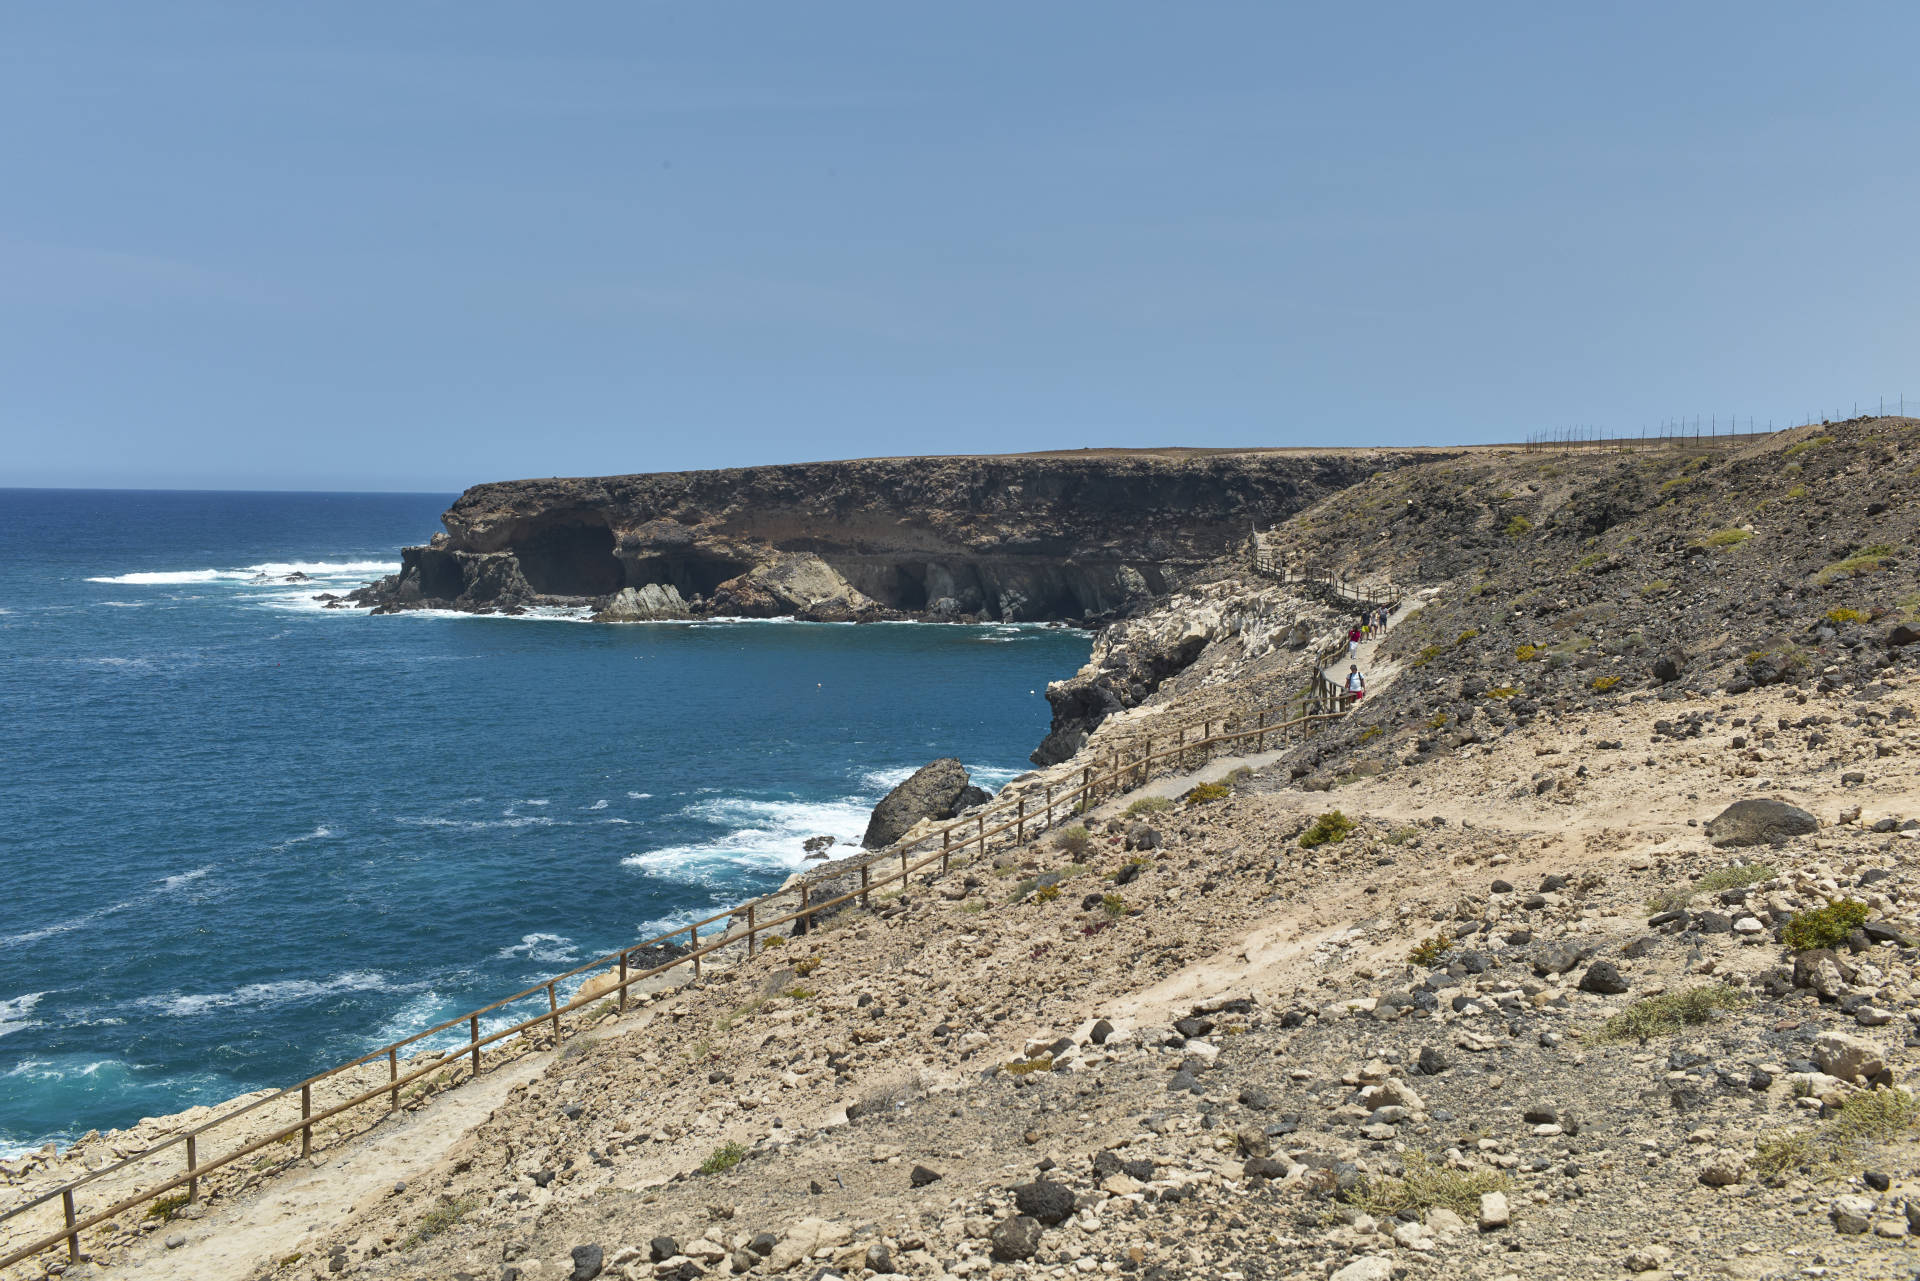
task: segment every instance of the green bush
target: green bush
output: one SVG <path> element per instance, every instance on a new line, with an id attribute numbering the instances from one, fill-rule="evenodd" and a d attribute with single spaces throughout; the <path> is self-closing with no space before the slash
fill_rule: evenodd
<path id="1" fill-rule="evenodd" d="M 1021 1076 L 1041 1072 L 1051 1072 L 1055 1062 L 1049 1054 L 1035 1058 L 1029 1059 L 1007 1065 L 1003 1070 L 1010 1075 Z"/>
<path id="2" fill-rule="evenodd" d="M 156 1199 L 147 1209 L 145 1218 L 157 1220 L 163 1223 L 171 1221 L 189 1202 L 188 1193 L 182 1192 L 177 1194 Z"/>
<path id="3" fill-rule="evenodd" d="M 1033 900 L 1039 903 L 1050 903 L 1057 900 L 1061 897 L 1061 892 L 1057 885 L 1042 886 L 1033 893 Z"/>
<path id="4" fill-rule="evenodd" d="M 1076 825 L 1057 832 L 1054 845 L 1077 859 L 1085 854 L 1092 844 L 1092 837 L 1085 826 Z"/>
<path id="5" fill-rule="evenodd" d="M 1437 966 L 1444 955 L 1453 945 L 1454 940 L 1450 934 L 1442 932 L 1421 942 L 1412 949 L 1409 959 L 1415 966 L 1425 969 L 1431 969 Z"/>
<path id="6" fill-rule="evenodd" d="M 1706 534 L 1696 541 L 1695 546 L 1712 549 L 1737 546 L 1749 540 L 1752 536 L 1750 532 L 1739 528 L 1726 528 Z"/>
<path id="7" fill-rule="evenodd" d="M 1207 782 L 1198 785 L 1188 791 L 1182 799 L 1187 806 L 1191 807 L 1214 803 L 1231 796 L 1232 787 L 1224 782 Z"/>
<path id="8" fill-rule="evenodd" d="M 1336 844 L 1344 840 L 1355 827 L 1354 822 L 1337 809 L 1321 814 L 1315 821 L 1299 838 L 1299 844 L 1305 848 L 1315 848 L 1328 844 Z"/>
<path id="9" fill-rule="evenodd" d="M 1782 940 L 1788 948 L 1799 951 L 1833 947 L 1845 941 L 1850 933 L 1865 923 L 1869 914 L 1869 906 L 1857 900 L 1843 898 L 1823 907 L 1796 915 L 1788 923 L 1782 933 Z"/>
<path id="10" fill-rule="evenodd" d="M 1546 653 L 1546 648 L 1528 643 L 1523 643 L 1515 647 L 1515 657 L 1518 661 L 1525 662 L 1534 661 Z"/>
<path id="11" fill-rule="evenodd" d="M 698 1167 L 699 1173 L 710 1175 L 724 1172 L 738 1166 L 748 1155 L 747 1149 L 740 1143 L 731 1141 L 715 1149 Z"/>
<path id="12" fill-rule="evenodd" d="M 1591 684 L 1591 688 L 1597 692 L 1607 692 L 1619 684 L 1623 678 L 1616 675 L 1595 677 Z"/>
<path id="13" fill-rule="evenodd" d="M 1101 903 L 1102 910 L 1109 919 L 1117 919 L 1126 915 L 1128 910 L 1123 898 L 1119 894 L 1109 893 L 1102 896 Z"/>
<path id="14" fill-rule="evenodd" d="M 1525 535 L 1533 529 L 1533 523 L 1522 515 L 1516 514 L 1507 523 L 1504 531 L 1507 537 L 1517 539 Z"/>
<path id="15" fill-rule="evenodd" d="M 1643 597 L 1650 597 L 1662 594 L 1672 589 L 1673 585 L 1672 580 L 1662 579 L 1656 579 L 1644 584 L 1640 590 Z"/>
<path id="16" fill-rule="evenodd" d="M 1830 435 L 1822 435 L 1798 442 L 1790 446 L 1783 451 L 1783 457 L 1792 458 L 1833 442 L 1834 437 Z"/>
<path id="17" fill-rule="evenodd" d="M 1151 796 L 1138 799 L 1130 804 L 1125 811 L 1126 817 L 1135 817 L 1160 813 L 1172 808 L 1173 802 L 1170 798 L 1159 796 Z"/>
<path id="18" fill-rule="evenodd" d="M 1737 1009 L 1749 1003 L 1751 998 L 1747 993 L 1724 985 L 1712 984 L 1641 999 L 1607 1020 L 1593 1037 L 1595 1044 L 1644 1039 L 1677 1033 L 1688 1026 L 1708 1023 L 1712 1011 Z"/>
<path id="19" fill-rule="evenodd" d="M 1895 1141 L 1920 1126 L 1920 1102 L 1896 1090 L 1876 1088 L 1849 1096 L 1835 1115 L 1815 1130 L 1796 1129 L 1761 1142 L 1752 1168 L 1763 1183 L 1778 1184 L 1798 1170 L 1820 1179 L 1848 1177 L 1862 1165 L 1870 1147 Z"/>

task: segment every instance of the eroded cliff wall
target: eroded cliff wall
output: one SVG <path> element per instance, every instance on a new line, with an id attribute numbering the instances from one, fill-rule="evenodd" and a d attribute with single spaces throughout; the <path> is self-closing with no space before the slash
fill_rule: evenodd
<path id="1" fill-rule="evenodd" d="M 425 546 L 404 549 L 402 572 L 361 594 L 383 610 L 434 607 L 493 612 L 552 603 L 614 607 L 608 617 L 633 617 L 641 599 L 681 601 L 689 614 L 841 619 L 915 617 L 1077 621 L 1110 617 L 1178 586 L 1198 569 L 1239 548 L 1254 525 L 1268 526 L 1326 495 L 1411 458 L 1388 451 L 1210 451 L 1166 450 L 976 457 L 881 459 L 613 477 L 491 483 L 470 488 L 443 517 L 447 530 Z"/>

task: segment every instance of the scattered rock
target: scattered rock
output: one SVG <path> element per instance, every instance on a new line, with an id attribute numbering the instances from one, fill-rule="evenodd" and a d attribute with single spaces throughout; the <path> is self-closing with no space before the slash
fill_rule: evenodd
<path id="1" fill-rule="evenodd" d="M 1706 824 L 1705 831 L 1715 847 L 1732 848 L 1769 844 L 1818 831 L 1819 824 L 1817 817 L 1805 810 L 1778 800 L 1755 798 L 1735 802 Z"/>

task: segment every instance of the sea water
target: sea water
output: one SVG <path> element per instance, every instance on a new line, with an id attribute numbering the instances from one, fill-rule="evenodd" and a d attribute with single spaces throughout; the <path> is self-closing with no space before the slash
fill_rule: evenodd
<path id="1" fill-rule="evenodd" d="M 1048 726 L 1045 682 L 1071 674 L 1089 653 L 1086 634 L 1038 627 L 730 622 L 605 626 L 563 615 L 513 618 L 325 610 L 314 595 L 347 590 L 397 568 L 397 547 L 431 535 L 451 495 L 0 491 L 0 1091 L 0 1154 L 295 1080 L 614 949 L 775 887 L 804 864 L 803 839 L 822 834 L 857 843 L 873 802 L 927 759 L 956 755 L 989 787 L 1013 777 Z"/>

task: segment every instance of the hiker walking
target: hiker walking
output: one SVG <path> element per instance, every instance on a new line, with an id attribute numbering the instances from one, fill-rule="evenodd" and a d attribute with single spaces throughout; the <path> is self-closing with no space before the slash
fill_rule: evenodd
<path id="1" fill-rule="evenodd" d="M 1362 638 L 1362 631 L 1356 626 L 1350 629 L 1348 637 L 1349 642 L 1348 655 L 1350 660 L 1356 659 Z"/>
<path id="2" fill-rule="evenodd" d="M 1365 681 L 1356 664 L 1352 664 L 1346 678 L 1345 687 L 1350 702 L 1357 703 L 1363 699 L 1366 691 Z"/>

